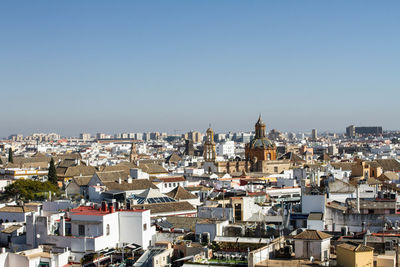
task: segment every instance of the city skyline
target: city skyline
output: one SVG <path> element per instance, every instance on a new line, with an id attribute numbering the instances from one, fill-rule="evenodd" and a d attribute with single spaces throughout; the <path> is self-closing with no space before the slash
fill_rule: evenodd
<path id="1" fill-rule="evenodd" d="M 251 131 L 260 112 L 270 130 L 310 132 L 314 127 L 320 131 L 342 132 L 351 124 L 363 126 L 380 125 L 387 130 L 398 130 L 397 101 L 400 95 L 399 84 L 400 36 L 396 33 L 400 25 L 400 20 L 396 12 L 400 4 L 394 0 L 382 3 L 365 1 L 339 2 L 258 2 L 246 3 L 226 1 L 213 2 L 207 1 L 189 3 L 182 1 L 129 2 L 123 1 L 117 4 L 104 1 L 88 2 L 59 2 L 45 1 L 35 2 L 1 2 L 0 19 L 3 35 L 0 71 L 3 116 L 0 116 L 0 135 L 5 137 L 13 133 L 54 132 L 69 136 L 85 132 L 102 132 L 113 133 L 129 131 L 163 131 L 167 132 L 196 130 L 204 131 L 210 122 L 217 132 L 238 131 Z"/>

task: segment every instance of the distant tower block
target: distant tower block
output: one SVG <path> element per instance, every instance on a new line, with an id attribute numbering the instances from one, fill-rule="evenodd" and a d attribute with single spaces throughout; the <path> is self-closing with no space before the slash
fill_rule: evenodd
<path id="1" fill-rule="evenodd" d="M 318 136 L 317 131 L 317 129 L 312 129 L 312 138 L 313 140 L 317 140 Z"/>

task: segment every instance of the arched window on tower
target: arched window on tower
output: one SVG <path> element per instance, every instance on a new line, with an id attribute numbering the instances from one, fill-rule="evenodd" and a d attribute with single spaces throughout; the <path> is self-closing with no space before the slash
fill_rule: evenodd
<path id="1" fill-rule="evenodd" d="M 271 160 L 271 154 L 269 152 L 267 155 L 267 159 L 270 160 Z"/>

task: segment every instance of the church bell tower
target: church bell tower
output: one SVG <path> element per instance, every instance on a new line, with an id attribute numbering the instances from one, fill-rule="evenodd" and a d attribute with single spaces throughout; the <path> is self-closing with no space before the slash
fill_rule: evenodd
<path id="1" fill-rule="evenodd" d="M 211 127 L 208 130 L 207 128 L 206 136 L 206 140 L 204 144 L 204 160 L 207 162 L 215 162 L 216 158 L 216 145 L 214 141 L 214 132 Z"/>

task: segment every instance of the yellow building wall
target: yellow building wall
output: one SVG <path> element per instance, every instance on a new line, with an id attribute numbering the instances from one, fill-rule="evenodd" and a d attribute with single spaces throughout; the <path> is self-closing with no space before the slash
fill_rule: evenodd
<path id="1" fill-rule="evenodd" d="M 356 252 L 356 266 L 359 267 L 373 267 L 373 251 L 369 251 L 365 252 Z"/>
<path id="2" fill-rule="evenodd" d="M 338 246 L 339 247 L 336 247 L 337 262 L 337 266 L 342 267 L 354 267 L 355 265 L 355 257 L 354 252 L 346 249 L 344 249 Z"/>
<path id="3" fill-rule="evenodd" d="M 361 252 L 356 252 L 338 247 L 336 248 L 337 260 L 337 266 L 344 267 L 373 267 L 373 251 Z"/>

